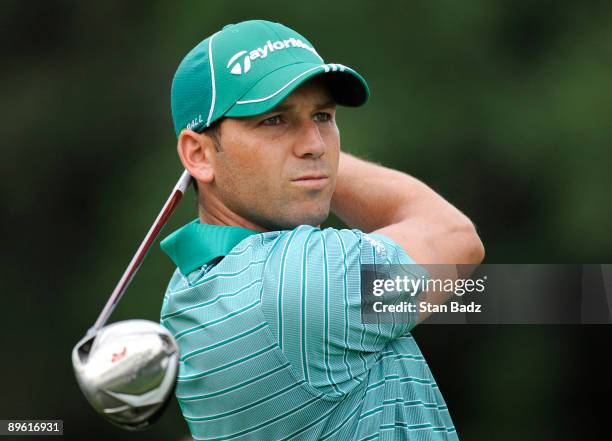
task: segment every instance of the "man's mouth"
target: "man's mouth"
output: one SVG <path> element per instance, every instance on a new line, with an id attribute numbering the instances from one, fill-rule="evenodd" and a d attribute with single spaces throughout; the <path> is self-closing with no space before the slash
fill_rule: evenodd
<path id="1" fill-rule="evenodd" d="M 315 189 L 322 188 L 327 184 L 329 179 L 327 175 L 321 174 L 308 174 L 292 180 L 293 183 L 302 187 L 310 188 Z"/>

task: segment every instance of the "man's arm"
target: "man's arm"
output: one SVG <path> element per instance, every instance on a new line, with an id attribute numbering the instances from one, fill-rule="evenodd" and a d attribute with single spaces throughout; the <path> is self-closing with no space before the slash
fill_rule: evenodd
<path id="1" fill-rule="evenodd" d="M 425 265 L 432 264 L 449 264 L 444 267 L 446 274 L 441 273 L 442 266 L 435 267 L 435 271 L 430 271 L 432 277 L 447 278 L 458 278 L 456 270 L 451 270 L 451 264 L 479 264 L 484 257 L 484 247 L 471 221 L 461 212 L 422 182 L 404 173 L 365 161 L 345 153 L 341 153 L 336 189 L 332 198 L 331 210 L 351 228 L 358 228 L 365 232 L 374 232 L 387 236 L 399 244 L 415 262 Z M 443 303 L 451 296 L 438 293 L 427 293 L 419 300 L 439 304 Z M 419 322 L 429 314 L 420 313 Z"/>

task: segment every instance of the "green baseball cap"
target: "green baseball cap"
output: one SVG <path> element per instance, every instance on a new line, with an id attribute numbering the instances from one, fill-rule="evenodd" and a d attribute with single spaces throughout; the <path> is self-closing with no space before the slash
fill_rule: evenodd
<path id="1" fill-rule="evenodd" d="M 354 70 L 341 64 L 325 63 L 308 40 L 291 29 L 281 24 L 262 20 L 253 20 L 229 25 L 201 42 L 187 54 L 178 67 L 173 80 L 171 94 L 172 112 L 176 135 L 186 128 L 200 132 L 222 117 L 248 117 L 268 112 L 283 100 L 300 85 L 314 76 L 323 74 L 338 105 L 355 107 L 364 104 L 369 96 L 368 86 L 363 77 Z"/>

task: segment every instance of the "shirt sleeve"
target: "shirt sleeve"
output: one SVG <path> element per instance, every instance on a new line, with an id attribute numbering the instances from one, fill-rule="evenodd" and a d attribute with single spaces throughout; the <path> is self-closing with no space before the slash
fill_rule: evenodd
<path id="1" fill-rule="evenodd" d="M 410 315 L 409 320 L 388 320 L 364 324 L 361 313 L 361 270 L 364 265 L 374 270 L 379 278 L 392 278 L 399 267 L 403 276 L 418 278 L 426 275 L 425 270 L 418 266 L 399 245 L 389 238 L 376 234 L 366 234 L 358 230 L 320 229 L 304 225 L 280 235 L 272 246 L 264 271 L 262 283 L 262 311 L 276 336 L 278 344 L 299 377 L 329 395 L 343 395 L 361 382 L 379 354 L 389 342 L 407 333 L 416 323 L 416 313 Z M 411 301 L 410 293 L 405 293 L 398 301 Z"/>

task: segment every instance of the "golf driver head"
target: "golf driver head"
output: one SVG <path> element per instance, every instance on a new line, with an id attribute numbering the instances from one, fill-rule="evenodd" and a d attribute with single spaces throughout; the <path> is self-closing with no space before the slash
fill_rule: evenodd
<path id="1" fill-rule="evenodd" d="M 173 394 L 177 378 L 179 354 L 178 346 L 170 332 L 159 324 L 148 320 L 127 320 L 111 324 L 85 336 L 73 349 L 72 360 L 77 380 L 83 393 L 95 410 L 115 425 L 128 430 L 139 430 L 147 428 L 160 416 Z"/>

